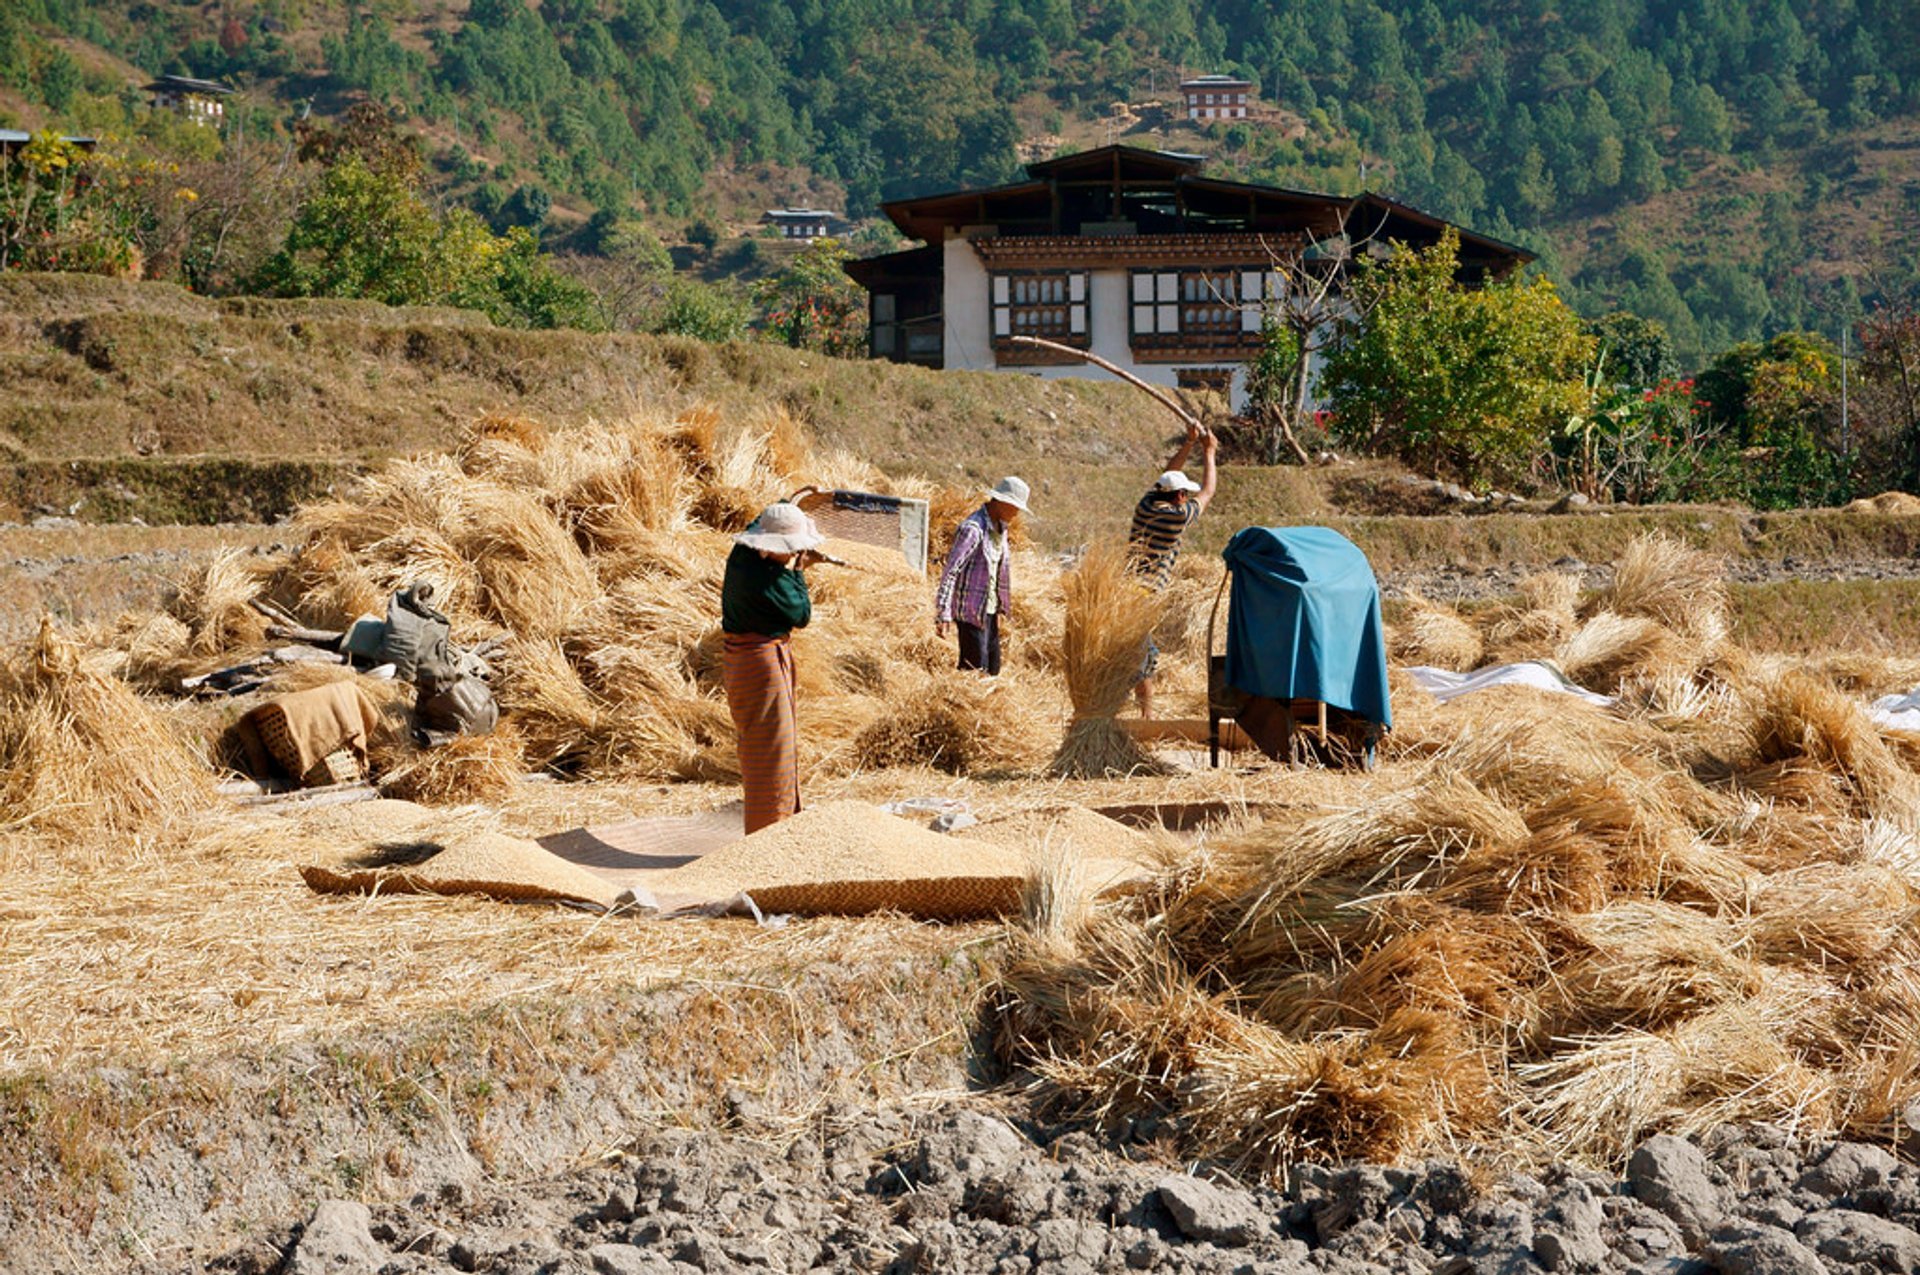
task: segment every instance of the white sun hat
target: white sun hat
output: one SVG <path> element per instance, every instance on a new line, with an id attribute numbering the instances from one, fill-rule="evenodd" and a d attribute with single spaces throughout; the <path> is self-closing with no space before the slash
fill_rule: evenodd
<path id="1" fill-rule="evenodd" d="M 780 502 L 768 506 L 745 531 L 734 537 L 737 543 L 756 550 L 778 553 L 798 553 L 817 548 L 825 539 L 809 516 L 795 504 Z"/>
<path id="2" fill-rule="evenodd" d="M 1013 506 L 1024 512 L 1029 511 L 1030 486 L 1023 480 L 1014 476 L 1009 476 L 1002 479 L 984 494 L 989 501 L 999 501 Z"/>
<path id="3" fill-rule="evenodd" d="M 1170 492 L 1197 492 L 1201 490 L 1201 485 L 1179 470 L 1169 470 L 1163 472 L 1155 482 L 1155 487 L 1160 490 Z"/>

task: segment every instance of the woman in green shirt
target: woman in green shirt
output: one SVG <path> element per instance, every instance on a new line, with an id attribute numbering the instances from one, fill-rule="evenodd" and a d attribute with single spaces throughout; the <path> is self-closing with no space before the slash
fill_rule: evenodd
<path id="1" fill-rule="evenodd" d="M 803 570 L 824 538 L 807 515 L 793 504 L 777 503 L 768 507 L 736 540 L 726 566 L 722 590 L 723 682 L 738 737 L 738 750 L 745 801 L 745 830 L 750 834 L 799 811 L 794 666 L 789 638 L 792 630 L 808 625 L 812 606 Z"/>

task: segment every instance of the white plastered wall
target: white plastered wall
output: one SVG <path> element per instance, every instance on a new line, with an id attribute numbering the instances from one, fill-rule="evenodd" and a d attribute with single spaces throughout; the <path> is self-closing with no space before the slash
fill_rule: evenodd
<path id="1" fill-rule="evenodd" d="M 1101 380 L 1113 380 L 1109 373 L 1090 365 L 998 369 L 991 344 L 990 279 L 984 264 L 966 239 L 955 237 L 944 241 L 944 366 L 949 369 L 1002 370 L 1056 379 L 1071 377 Z M 1158 363 L 1135 364 L 1129 342 L 1129 273 L 1123 269 L 1091 271 L 1088 288 L 1091 351 L 1152 384 L 1171 388 L 1177 385 L 1176 365 Z M 1232 370 L 1231 409 L 1237 411 L 1245 405 L 1245 371 L 1236 363 L 1184 363 L 1179 366 L 1228 368 Z"/>

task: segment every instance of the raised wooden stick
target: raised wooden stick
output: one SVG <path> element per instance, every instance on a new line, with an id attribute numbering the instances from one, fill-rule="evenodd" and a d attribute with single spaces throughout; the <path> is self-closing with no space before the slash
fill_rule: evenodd
<path id="1" fill-rule="evenodd" d="M 1107 360 L 1088 351 L 1045 339 L 1026 335 L 1016 335 L 1010 338 L 1012 342 L 1046 349 L 1075 357 L 1099 367 L 1148 394 L 1172 412 L 1189 428 L 1205 435 L 1210 433 L 1207 427 L 1163 391 Z"/>

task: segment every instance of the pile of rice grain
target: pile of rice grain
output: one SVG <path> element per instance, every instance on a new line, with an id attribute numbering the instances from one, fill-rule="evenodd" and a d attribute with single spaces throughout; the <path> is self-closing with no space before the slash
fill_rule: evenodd
<path id="1" fill-rule="evenodd" d="M 661 876 L 659 892 L 719 897 L 745 890 L 839 882 L 924 880 L 961 877 L 1024 877 L 1025 856 L 1003 845 L 950 838 L 860 801 L 840 801 L 812 807 Z"/>

